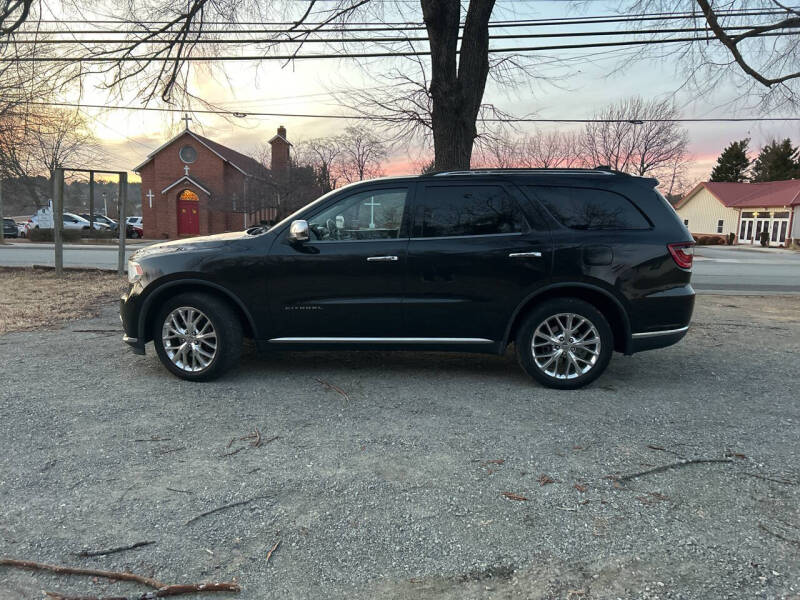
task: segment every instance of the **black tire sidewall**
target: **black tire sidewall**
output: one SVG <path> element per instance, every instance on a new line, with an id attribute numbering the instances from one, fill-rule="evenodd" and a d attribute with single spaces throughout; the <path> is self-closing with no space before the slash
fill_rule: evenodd
<path id="1" fill-rule="evenodd" d="M 547 387 L 558 389 L 576 389 L 587 385 L 599 377 L 606 369 L 613 353 L 614 341 L 612 330 L 606 318 L 598 309 L 588 302 L 575 298 L 559 298 L 546 301 L 532 310 L 523 322 L 518 331 L 515 342 L 517 358 L 523 369 L 533 378 Z M 536 328 L 547 318 L 560 313 L 573 313 L 588 319 L 596 328 L 600 337 L 601 345 L 600 355 L 596 364 L 589 372 L 574 379 L 562 380 L 551 377 L 542 371 L 534 362 L 531 343 Z"/>
<path id="2" fill-rule="evenodd" d="M 172 373 L 180 378 L 192 381 L 207 381 L 219 377 L 237 363 L 241 352 L 242 340 L 242 329 L 238 318 L 225 302 L 209 295 L 198 293 L 186 293 L 171 298 L 160 307 L 153 325 L 152 335 L 156 352 L 163 365 Z M 166 318 L 174 309 L 182 306 L 191 307 L 201 311 L 208 317 L 217 333 L 217 351 L 210 365 L 204 370 L 197 372 L 186 372 L 174 365 L 167 355 L 161 338 L 163 325 Z"/>

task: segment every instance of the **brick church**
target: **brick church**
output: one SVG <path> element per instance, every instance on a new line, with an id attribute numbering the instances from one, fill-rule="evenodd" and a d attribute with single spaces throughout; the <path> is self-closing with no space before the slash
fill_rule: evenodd
<path id="1" fill-rule="evenodd" d="M 187 128 L 147 156 L 146 160 L 132 170 L 140 174 L 142 182 L 142 210 L 144 237 L 152 239 L 168 239 L 241 230 L 258 223 L 277 218 L 280 183 L 288 179 L 290 163 L 290 146 L 285 129 L 282 125 L 269 141 L 272 150 L 270 169 L 250 157 L 189 130 L 187 118 Z"/>

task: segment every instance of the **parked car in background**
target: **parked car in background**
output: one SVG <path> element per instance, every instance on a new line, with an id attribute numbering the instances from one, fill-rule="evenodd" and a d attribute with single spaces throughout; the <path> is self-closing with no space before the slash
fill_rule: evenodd
<path id="1" fill-rule="evenodd" d="M 599 168 L 460 171 L 359 182 L 333 191 L 271 227 L 253 227 L 245 231 L 156 244 L 135 252 L 128 263 L 129 290 L 121 299 L 120 310 L 126 342 L 141 355 L 151 339 L 161 361 L 171 373 L 188 380 L 214 379 L 239 361 L 243 337 L 254 338 L 258 349 L 318 350 L 322 348 L 478 352 L 501 354 L 513 343 L 520 366 L 536 381 L 551 388 L 576 389 L 593 381 L 605 370 L 614 351 L 628 355 L 675 344 L 687 334 L 696 295 L 690 283 L 695 241 L 656 187 L 657 180 Z"/>
<path id="2" fill-rule="evenodd" d="M 137 226 L 141 228 L 142 226 L 142 217 L 140 216 L 129 216 L 131 217 L 127 217 L 126 222 L 128 224 Z"/>
<path id="3" fill-rule="evenodd" d="M 143 236 L 143 228 L 139 225 L 128 223 L 126 223 L 126 237 L 134 239 L 141 239 Z"/>
<path id="4" fill-rule="evenodd" d="M 64 212 L 62 216 L 63 222 L 63 230 L 89 230 L 91 225 L 90 221 L 77 214 Z M 94 229 L 98 231 L 106 231 L 110 229 L 107 224 L 95 221 L 94 225 Z"/>
<path id="5" fill-rule="evenodd" d="M 103 223 L 107 225 L 111 230 L 116 231 L 118 228 L 118 223 L 114 220 L 104 215 L 96 214 L 94 216 L 94 221 L 97 223 Z M 91 221 L 89 213 L 81 213 L 80 216 L 88 221 Z"/>
<path id="6" fill-rule="evenodd" d="M 3 218 L 3 232 L 5 238 L 17 238 L 19 234 L 18 229 L 16 223 L 13 219 L 9 218 Z"/>

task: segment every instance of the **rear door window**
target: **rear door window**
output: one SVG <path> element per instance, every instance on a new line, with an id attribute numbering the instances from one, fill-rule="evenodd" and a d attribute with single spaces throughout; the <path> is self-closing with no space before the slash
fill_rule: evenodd
<path id="1" fill-rule="evenodd" d="M 491 235 L 520 233 L 528 230 L 528 225 L 522 211 L 514 198 L 501 185 L 427 185 L 421 198 L 415 202 L 414 221 L 412 237 L 418 238 Z"/>
<path id="2" fill-rule="evenodd" d="M 537 186 L 529 186 L 528 188 L 557 221 L 568 228 L 582 230 L 615 230 L 650 229 L 650 224 L 641 212 L 625 197 L 620 194 L 607 190 L 588 188 Z"/>

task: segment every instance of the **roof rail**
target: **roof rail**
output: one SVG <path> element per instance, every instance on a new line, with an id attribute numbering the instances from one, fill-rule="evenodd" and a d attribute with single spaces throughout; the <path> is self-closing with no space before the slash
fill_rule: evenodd
<path id="1" fill-rule="evenodd" d="M 598 167 L 593 169 L 575 168 L 496 168 L 476 169 L 438 172 L 430 175 L 435 177 L 450 176 L 475 175 L 498 174 L 504 174 L 531 173 L 547 175 L 549 174 L 556 175 L 562 174 L 583 175 L 613 175 L 619 173 L 607 167 Z"/>

